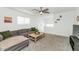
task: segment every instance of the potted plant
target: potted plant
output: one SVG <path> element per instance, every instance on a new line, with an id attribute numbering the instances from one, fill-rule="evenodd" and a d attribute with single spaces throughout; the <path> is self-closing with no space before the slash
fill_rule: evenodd
<path id="1" fill-rule="evenodd" d="M 31 31 L 35 33 L 35 34 L 39 34 L 39 30 L 37 28 L 33 27 L 32 26 Z"/>

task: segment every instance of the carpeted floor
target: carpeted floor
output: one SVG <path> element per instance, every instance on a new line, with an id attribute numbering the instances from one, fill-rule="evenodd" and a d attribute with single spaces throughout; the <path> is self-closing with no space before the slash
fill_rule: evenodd
<path id="1" fill-rule="evenodd" d="M 46 34 L 45 37 L 39 40 L 35 43 L 33 41 L 29 40 L 30 41 L 29 46 L 24 48 L 24 49 L 21 50 L 23 51 L 71 51 L 72 50 L 70 44 L 69 43 L 69 39 L 66 37 L 58 36 L 56 35 Z"/>

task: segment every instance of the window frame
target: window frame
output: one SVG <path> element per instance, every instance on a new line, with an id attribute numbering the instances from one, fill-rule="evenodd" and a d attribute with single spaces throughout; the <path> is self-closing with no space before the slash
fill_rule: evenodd
<path id="1" fill-rule="evenodd" d="M 21 16 L 17 16 L 17 24 L 21 25 L 25 25 L 28 24 L 26 25 L 30 24 L 30 18 L 28 17 Z M 20 20 L 19 19 L 19 18 L 25 18 Z M 26 21 L 27 19 L 28 21 L 29 22 Z M 23 21 L 22 22 L 22 20 L 23 20 Z"/>

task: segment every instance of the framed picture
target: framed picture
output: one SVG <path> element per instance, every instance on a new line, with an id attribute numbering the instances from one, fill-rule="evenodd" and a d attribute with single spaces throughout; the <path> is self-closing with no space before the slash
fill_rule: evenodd
<path id="1" fill-rule="evenodd" d="M 12 23 L 12 17 L 8 16 L 4 16 L 4 23 Z"/>
<path id="2" fill-rule="evenodd" d="M 79 16 L 77 16 L 76 21 L 79 22 Z"/>

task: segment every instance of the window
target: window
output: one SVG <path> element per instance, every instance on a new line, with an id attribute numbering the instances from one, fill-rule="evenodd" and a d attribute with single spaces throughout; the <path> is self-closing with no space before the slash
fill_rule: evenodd
<path id="1" fill-rule="evenodd" d="M 18 16 L 17 19 L 17 24 L 30 24 L 30 18 Z"/>
<path id="2" fill-rule="evenodd" d="M 54 24 L 46 24 L 46 27 L 54 27 Z"/>

